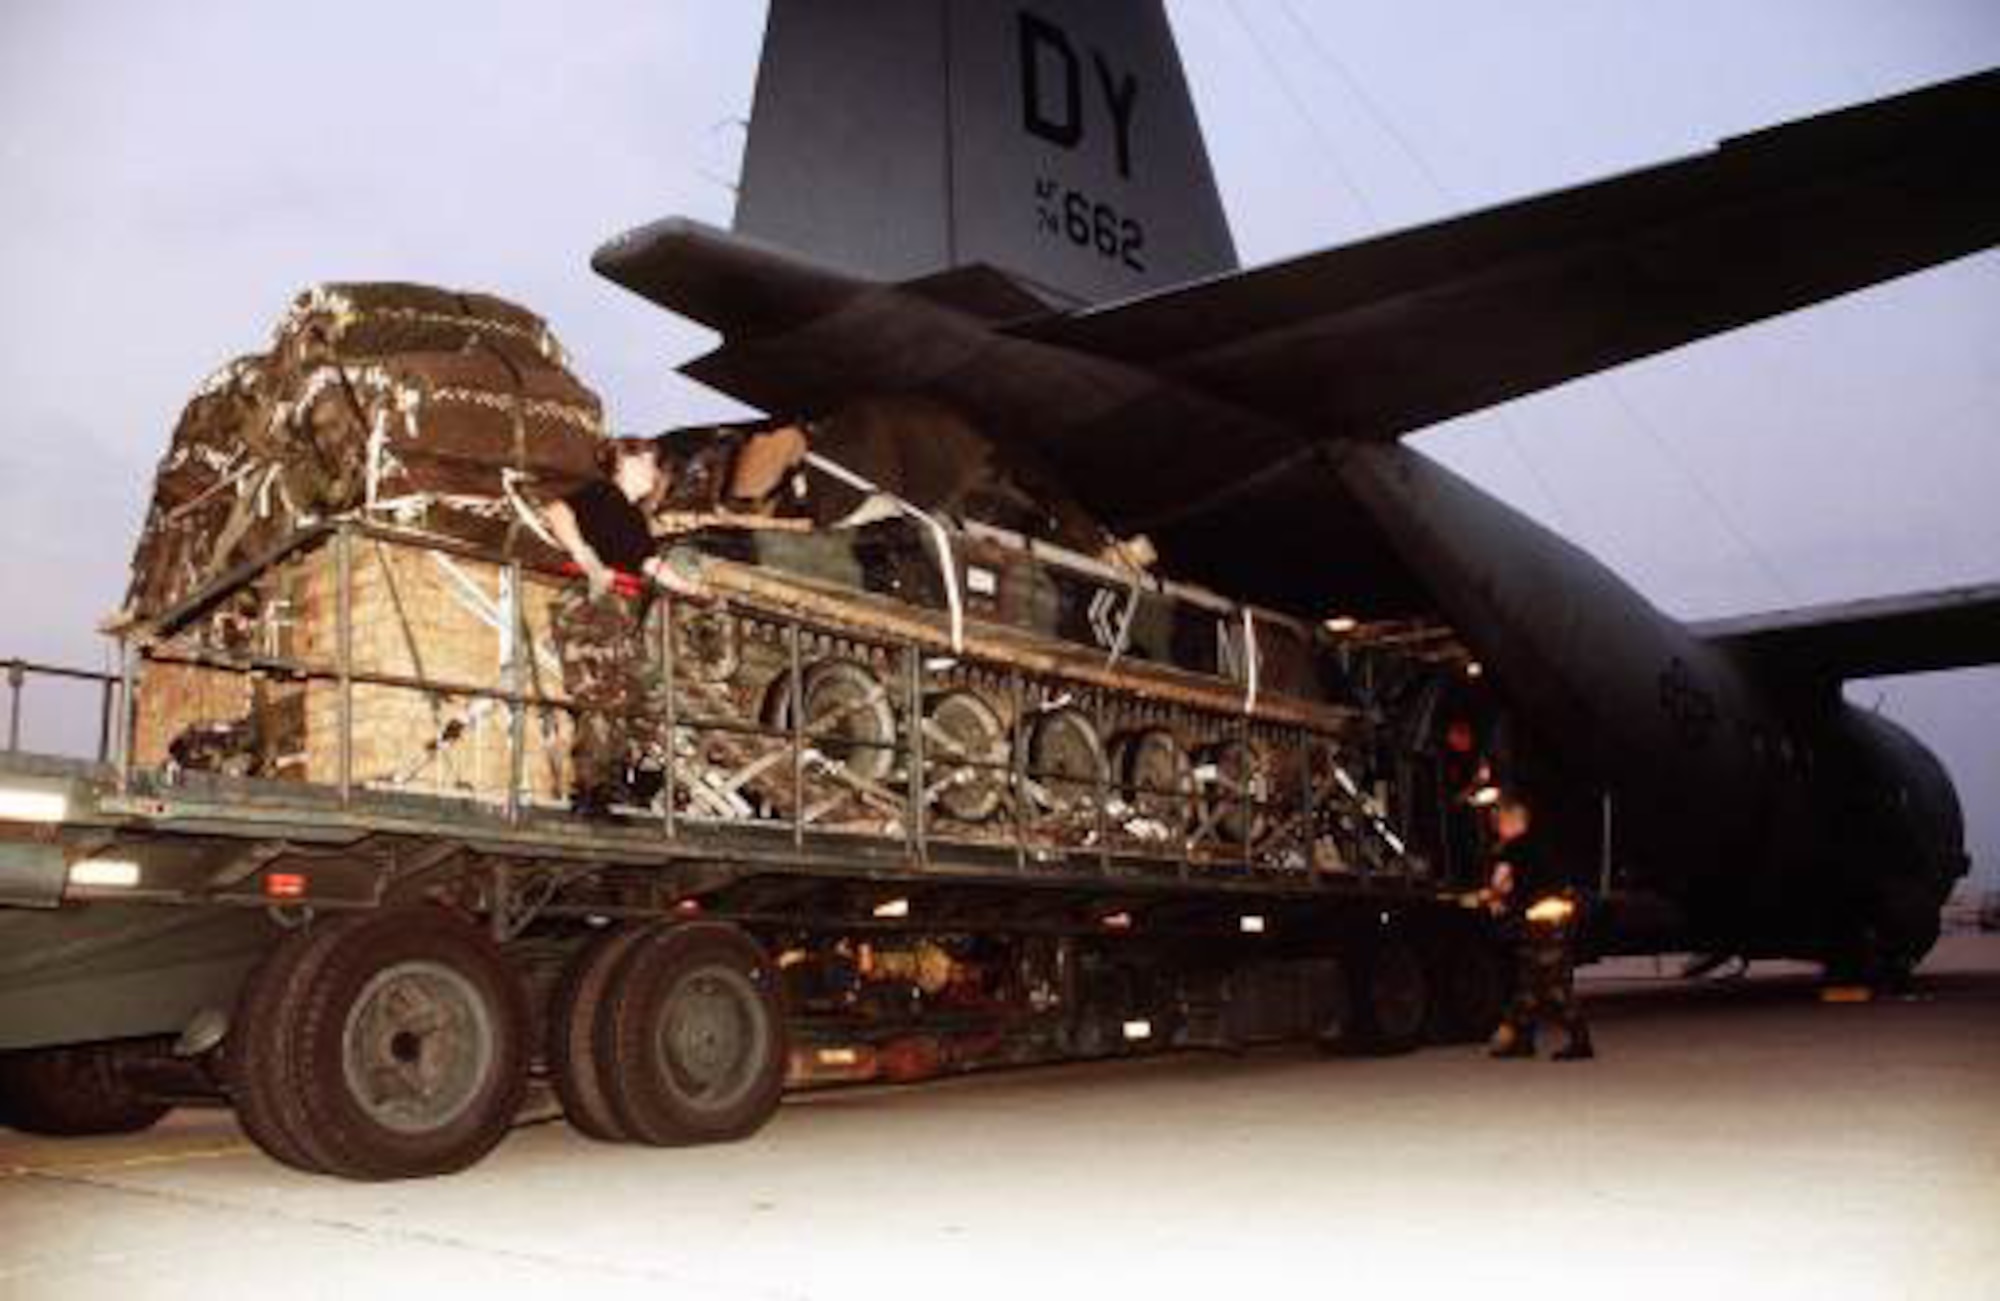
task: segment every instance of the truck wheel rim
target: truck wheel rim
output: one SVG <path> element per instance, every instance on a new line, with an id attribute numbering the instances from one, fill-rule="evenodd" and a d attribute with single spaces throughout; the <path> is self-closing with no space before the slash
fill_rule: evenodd
<path id="1" fill-rule="evenodd" d="M 478 988 L 461 973 L 436 962 L 412 961 L 388 967 L 369 979 L 351 1005 L 342 1034 L 343 1073 L 350 1096 L 372 1122 L 399 1134 L 425 1134 L 446 1127 L 469 1110 L 490 1081 L 496 1058 L 496 1031 L 491 1009 Z"/>
<path id="2" fill-rule="evenodd" d="M 687 973 L 668 991 L 654 1044 L 661 1075 L 684 1103 L 702 1110 L 722 1111 L 736 1104 L 755 1085 L 761 1073 L 767 1048 L 766 1019 L 760 994 L 744 974 L 726 966 L 707 966 Z"/>

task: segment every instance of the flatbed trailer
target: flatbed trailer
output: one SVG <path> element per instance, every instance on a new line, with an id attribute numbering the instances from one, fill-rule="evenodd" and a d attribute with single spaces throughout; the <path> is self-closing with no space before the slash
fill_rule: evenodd
<path id="1" fill-rule="evenodd" d="M 763 1124 L 784 1088 L 1148 1051 L 1307 1039 L 1344 1051 L 1392 1051 L 1485 1033 L 1497 1017 L 1506 977 L 1485 918 L 1460 905 L 1477 867 L 1408 843 L 1360 773 L 1374 738 L 1360 713 L 1250 690 L 1239 702 L 1163 669 L 1129 666 L 1155 686 L 1134 698 L 1086 658 L 989 659 L 1005 630 L 821 623 L 811 600 L 680 611 L 663 598 L 649 627 L 666 685 L 658 718 L 670 752 L 653 806 L 585 819 L 527 777 L 536 721 L 573 709 L 537 677 L 528 597 L 537 577 L 507 562 L 490 566 L 500 673 L 488 682 L 388 670 L 357 653 L 356 571 L 371 550 L 389 576 L 388 545 L 471 563 L 451 542 L 346 522 L 319 526 L 209 584 L 124 647 L 116 675 L 12 665 L 8 746 L 0 766 L 0 1103 L 20 1126 L 79 1133 L 142 1126 L 178 1102 L 227 1100 L 265 1151 L 296 1167 L 365 1179 L 440 1174 L 472 1164 L 505 1135 L 531 1078 L 546 1078 L 577 1128 L 603 1139 L 678 1144 L 742 1138 Z M 282 779 L 193 770 L 141 738 L 143 683 L 161 669 L 283 684 L 338 727 L 325 761 Z M 499 790 L 391 788 L 359 772 L 357 730 L 370 691 L 478 708 L 501 753 Z M 332 576 L 333 642 L 312 654 L 175 641 L 251 585 L 310 561 Z M 676 687 L 680 617 L 729 620 L 733 636 L 777 655 L 781 707 L 751 719 L 701 714 Z M 1030 731 L 1057 713 L 1099 740 L 1121 726 L 1207 738 L 1209 759 L 1157 787 L 1109 765 L 1038 769 Z M 22 702 L 33 681 L 60 674 L 102 692 L 97 754 L 78 759 L 32 755 L 19 746 Z M 876 668 L 896 727 L 883 739 L 814 729 L 808 661 L 830 657 Z M 1007 744 L 979 752 L 934 723 L 937 704 L 972 679 L 994 700 Z M 744 761 L 735 806 L 675 788 L 712 749 Z M 842 824 L 825 811 L 842 802 L 867 816 Z M 1284 756 L 1249 777 L 1251 753 Z"/>

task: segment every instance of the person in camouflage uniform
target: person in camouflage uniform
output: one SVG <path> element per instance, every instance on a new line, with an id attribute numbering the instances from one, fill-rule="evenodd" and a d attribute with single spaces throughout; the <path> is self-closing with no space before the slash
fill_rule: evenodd
<path id="1" fill-rule="evenodd" d="M 554 611 L 553 632 L 565 690 L 574 705 L 573 782 L 579 811 L 598 812 L 628 796 L 629 769 L 648 742 L 648 730 L 640 714 L 647 704 L 646 660 L 641 643 L 640 595 L 614 589 L 593 593 L 587 583 L 576 584 L 562 594 Z"/>
<path id="2" fill-rule="evenodd" d="M 1551 869 L 1532 834 L 1530 808 L 1516 796 L 1505 796 L 1495 808 L 1494 866 L 1483 898 L 1503 920 L 1515 946 L 1516 967 L 1514 991 L 1502 1023 L 1493 1039 L 1492 1056 L 1504 1058 L 1535 1057 L 1537 1025 L 1547 1020 L 1563 1027 L 1568 1041 L 1552 1058 L 1563 1062 L 1593 1058 L 1594 1048 L 1573 983 L 1580 914 L 1577 891 Z"/>
<path id="3" fill-rule="evenodd" d="M 631 773 L 654 738 L 654 724 L 644 716 L 654 698 L 642 633 L 652 584 L 697 598 L 705 594 L 699 579 L 657 556 L 646 509 L 665 489 L 664 470 L 649 439 L 608 439 L 598 457 L 603 476 L 552 505 L 545 512 L 550 529 L 568 552 L 583 581 L 564 593 L 555 611 L 553 631 L 566 689 L 574 705 L 574 808 L 597 815 L 630 798 Z"/>

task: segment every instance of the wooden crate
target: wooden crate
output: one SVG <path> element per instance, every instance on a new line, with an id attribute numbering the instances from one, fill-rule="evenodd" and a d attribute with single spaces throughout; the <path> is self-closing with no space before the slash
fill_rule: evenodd
<path id="1" fill-rule="evenodd" d="M 408 541 L 355 537 L 351 544 L 351 671 L 412 679 L 434 689 L 359 683 L 352 688 L 352 777 L 357 787 L 418 792 L 497 802 L 506 799 L 512 720 L 506 703 L 449 692 L 448 687 L 505 687 L 510 606 L 506 565 L 450 554 Z M 146 664 L 136 698 L 135 760 L 143 766 L 163 763 L 173 739 L 192 727 L 235 722 L 257 713 L 262 769 L 266 775 L 334 786 L 340 777 L 340 687 L 334 680 L 305 683 L 177 664 Z M 523 709 L 521 792 L 530 799 L 559 801 L 568 795 L 571 726 L 549 622 L 563 583 L 545 575 L 524 573 L 519 604 L 525 615 L 520 691 L 539 702 Z M 259 649 L 330 670 L 338 663 L 338 545 L 331 540 L 269 571 L 257 584 L 257 624 L 250 634 Z"/>

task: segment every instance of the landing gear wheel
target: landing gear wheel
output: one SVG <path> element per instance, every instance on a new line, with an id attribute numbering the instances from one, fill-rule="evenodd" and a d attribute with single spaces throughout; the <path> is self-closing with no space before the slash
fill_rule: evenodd
<path id="1" fill-rule="evenodd" d="M 935 783 L 927 772 L 926 785 L 936 790 L 935 802 L 950 818 L 969 823 L 985 822 L 1001 809 L 1009 781 L 1007 770 L 1009 743 L 1006 728 L 996 710 L 972 691 L 954 690 L 941 694 L 930 704 L 924 726 Z M 959 760 L 966 766 L 952 766 L 951 760 Z"/>
<path id="2" fill-rule="evenodd" d="M 634 1140 L 662 1147 L 729 1141 L 746 1137 L 763 1126 L 776 1109 L 784 1083 L 788 1056 L 787 1028 L 776 989 L 776 970 L 753 940 L 732 925 L 693 923 L 659 931 L 629 954 L 620 971 L 602 1013 L 596 1045 L 602 1077 L 624 1131 Z"/>
<path id="3" fill-rule="evenodd" d="M 136 1133 L 154 1126 L 173 1109 L 130 1086 L 119 1069 L 121 1044 L 91 1044 L 0 1053 L 0 1120 L 25 1134 L 72 1137 Z"/>
<path id="4" fill-rule="evenodd" d="M 434 907 L 412 907 L 343 918 L 306 937 L 284 984 L 289 1003 L 258 1008 L 265 1020 L 245 1026 L 247 1050 L 236 1065 L 239 1111 L 262 1111 L 280 1137 L 268 1150 L 280 1159 L 301 1155 L 321 1171 L 359 1179 L 409 1178 L 456 1172 L 478 1161 L 505 1136 L 524 1097 L 528 1056 L 528 1007 L 520 982 L 496 946 L 474 925 Z M 263 1145 L 264 1139 L 246 1118 L 246 1129 Z"/>
<path id="5" fill-rule="evenodd" d="M 1392 935 L 1377 940 L 1356 965 L 1358 1027 L 1369 1050 L 1384 1054 L 1408 1051 L 1421 1043 L 1428 1018 L 1430 995 L 1424 964 L 1413 945 Z"/>
<path id="6" fill-rule="evenodd" d="M 551 1009 L 549 1041 L 550 1072 L 569 1124 L 587 1136 L 605 1142 L 621 1142 L 628 1139 L 605 1086 L 594 1046 L 604 1007 L 621 965 L 636 945 L 652 935 L 656 924 L 641 922 L 618 926 L 596 937 L 571 960 L 556 991 Z"/>
<path id="7" fill-rule="evenodd" d="M 1468 930 L 1443 937 L 1429 952 L 1429 970 L 1432 995 L 1429 1031 L 1430 1040 L 1445 1044 L 1486 1042 L 1497 1029 L 1505 1009 L 1508 971 L 1498 947 L 1484 935 Z"/>

